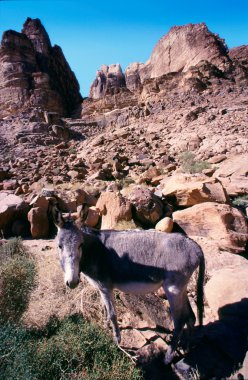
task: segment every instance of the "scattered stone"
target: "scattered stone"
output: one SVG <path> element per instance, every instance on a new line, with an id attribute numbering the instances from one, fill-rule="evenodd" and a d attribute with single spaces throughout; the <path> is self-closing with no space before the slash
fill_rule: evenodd
<path id="1" fill-rule="evenodd" d="M 162 219 L 156 224 L 155 229 L 158 231 L 169 233 L 172 231 L 173 227 L 173 220 L 171 218 L 167 217 L 166 217 Z"/>

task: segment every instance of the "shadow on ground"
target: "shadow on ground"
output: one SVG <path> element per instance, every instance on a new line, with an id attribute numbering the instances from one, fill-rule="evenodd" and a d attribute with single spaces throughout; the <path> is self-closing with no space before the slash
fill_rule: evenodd
<path id="1" fill-rule="evenodd" d="M 242 374 L 242 365 L 248 349 L 248 298 L 244 298 L 239 302 L 226 305 L 219 310 L 219 320 L 202 327 L 195 327 L 190 342 L 188 353 L 182 357 L 178 356 L 170 367 L 163 364 L 163 354 L 151 356 L 147 362 L 140 364 L 144 371 L 144 378 L 147 380 L 173 380 L 177 379 L 192 380 L 207 380 L 212 379 L 217 380 L 230 379 L 247 380 Z M 182 337 L 182 346 L 186 346 L 186 339 Z"/>

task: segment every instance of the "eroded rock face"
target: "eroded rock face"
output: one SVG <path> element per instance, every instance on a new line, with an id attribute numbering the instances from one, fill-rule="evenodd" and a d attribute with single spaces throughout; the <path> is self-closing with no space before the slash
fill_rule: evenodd
<path id="1" fill-rule="evenodd" d="M 101 66 L 100 70 L 98 70 L 96 74 L 96 78 L 92 84 L 90 90 L 90 98 L 99 99 L 103 97 L 108 94 L 114 94 L 118 89 L 126 87 L 125 77 L 119 64 L 111 64 L 110 66 L 104 65 Z"/>
<path id="2" fill-rule="evenodd" d="M 134 91 L 139 90 L 141 89 L 141 85 L 140 72 L 141 68 L 145 66 L 144 65 L 143 63 L 134 62 L 129 65 L 128 66 L 125 71 L 125 73 L 126 85 L 129 90 L 133 92 Z"/>
<path id="3" fill-rule="evenodd" d="M 241 46 L 232 48 L 231 50 L 230 48 L 229 54 L 230 58 L 234 61 L 236 61 L 240 64 L 247 68 L 248 68 L 248 45 L 243 45 Z"/>
<path id="4" fill-rule="evenodd" d="M 235 196 L 244 194 L 248 194 L 248 179 L 247 175 L 248 171 L 248 154 L 241 154 L 243 155 L 238 155 L 227 159 L 219 165 L 219 167 L 214 174 L 215 178 L 216 177 L 221 181 L 227 192 L 231 196 Z"/>
<path id="5" fill-rule="evenodd" d="M 189 24 L 184 26 L 174 27 L 164 36 L 160 40 L 155 47 L 150 58 L 145 65 L 140 71 L 141 80 L 158 77 L 171 72 L 185 72 L 192 66 L 196 66 L 201 61 L 205 60 L 210 62 L 220 69 L 226 69 L 230 61 L 225 43 L 216 35 L 209 31 L 207 27 L 203 22 L 199 24 Z"/>
<path id="6" fill-rule="evenodd" d="M 56 46 L 52 47 L 49 37 L 39 19 L 32 19 L 28 18 L 25 23 L 21 33 L 10 30 L 3 34 L 0 50 L 0 117 L 11 115 L 32 107 L 40 107 L 45 110 L 50 111 L 57 112 L 62 115 L 68 115 L 77 107 L 81 100 L 81 96 L 79 92 L 79 85 L 75 76 L 71 70 L 66 60 L 60 47 Z"/>

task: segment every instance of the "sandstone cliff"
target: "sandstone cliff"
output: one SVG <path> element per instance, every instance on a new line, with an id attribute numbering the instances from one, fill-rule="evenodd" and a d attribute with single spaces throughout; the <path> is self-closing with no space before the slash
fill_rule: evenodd
<path id="1" fill-rule="evenodd" d="M 77 107 L 81 100 L 81 96 L 79 90 L 79 85 L 65 58 L 61 49 L 57 46 L 52 47 L 49 37 L 39 19 L 32 19 L 28 18 L 25 23 L 21 33 L 10 30 L 3 34 L 0 50 L 0 117 L 11 115 L 32 107 L 39 107 L 45 110 L 50 111 L 57 112 L 62 115 L 70 115 L 73 110 Z"/>
<path id="2" fill-rule="evenodd" d="M 90 90 L 90 97 L 94 99 L 99 99 L 107 95 L 113 95 L 118 92 L 120 92 L 120 88 L 126 88 L 125 77 L 119 64 L 113 64 L 109 66 L 105 65 L 101 66 L 100 70 L 98 70 L 96 74 L 96 78 L 92 84 Z"/>
<path id="3" fill-rule="evenodd" d="M 223 40 L 216 35 L 209 31 L 207 27 L 203 22 L 199 24 L 189 24 L 184 26 L 174 27 L 164 36 L 160 40 L 155 47 L 151 56 L 140 72 L 141 80 L 158 77 L 171 72 L 186 72 L 191 66 L 195 66 L 201 61 L 207 61 L 213 64 L 222 70 L 226 70 L 230 61 L 227 48 Z"/>
<path id="4" fill-rule="evenodd" d="M 228 72 L 231 68 L 231 60 L 228 54 L 228 50 L 224 40 L 217 35 L 211 32 L 204 23 L 198 24 L 189 24 L 184 26 L 174 27 L 158 41 L 149 59 L 145 64 L 137 62 L 132 63 L 126 68 L 124 79 L 120 65 L 116 65 L 104 66 L 97 72 L 97 76 L 91 87 L 89 96 L 94 99 L 99 99 L 108 93 L 107 88 L 115 88 L 115 93 L 121 88 L 126 88 L 132 92 L 142 91 L 142 84 L 147 80 L 158 78 L 170 73 L 184 73 L 204 62 L 222 72 Z M 245 51 L 244 50 L 242 54 L 244 57 Z"/>

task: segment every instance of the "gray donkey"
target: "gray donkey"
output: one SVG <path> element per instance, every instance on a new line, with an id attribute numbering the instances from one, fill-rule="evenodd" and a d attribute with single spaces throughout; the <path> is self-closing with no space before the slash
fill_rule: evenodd
<path id="1" fill-rule="evenodd" d="M 64 279 L 67 286 L 74 289 L 78 284 L 80 279 L 80 271 L 99 290 L 105 309 L 108 321 L 112 324 L 114 338 L 118 345 L 122 339 L 118 325 L 113 296 L 113 289 L 118 289 L 124 292 L 136 294 L 144 294 L 155 291 L 162 286 L 169 302 L 172 317 L 174 324 L 174 330 L 171 342 L 165 357 L 165 363 L 169 364 L 173 359 L 179 339 L 185 324 L 191 330 L 195 323 L 196 319 L 187 296 L 187 285 L 194 271 L 199 267 L 199 271 L 197 283 L 197 302 L 199 323 L 202 324 L 204 307 L 203 300 L 203 287 L 205 267 L 203 252 L 197 243 L 182 234 L 176 233 L 169 234 L 152 230 L 135 230 L 125 231 L 103 230 L 99 231 L 88 228 L 79 229 L 72 221 L 65 221 L 58 209 L 54 213 L 54 221 L 58 228 L 57 243 L 58 243 L 60 263 L 64 272 Z"/>

